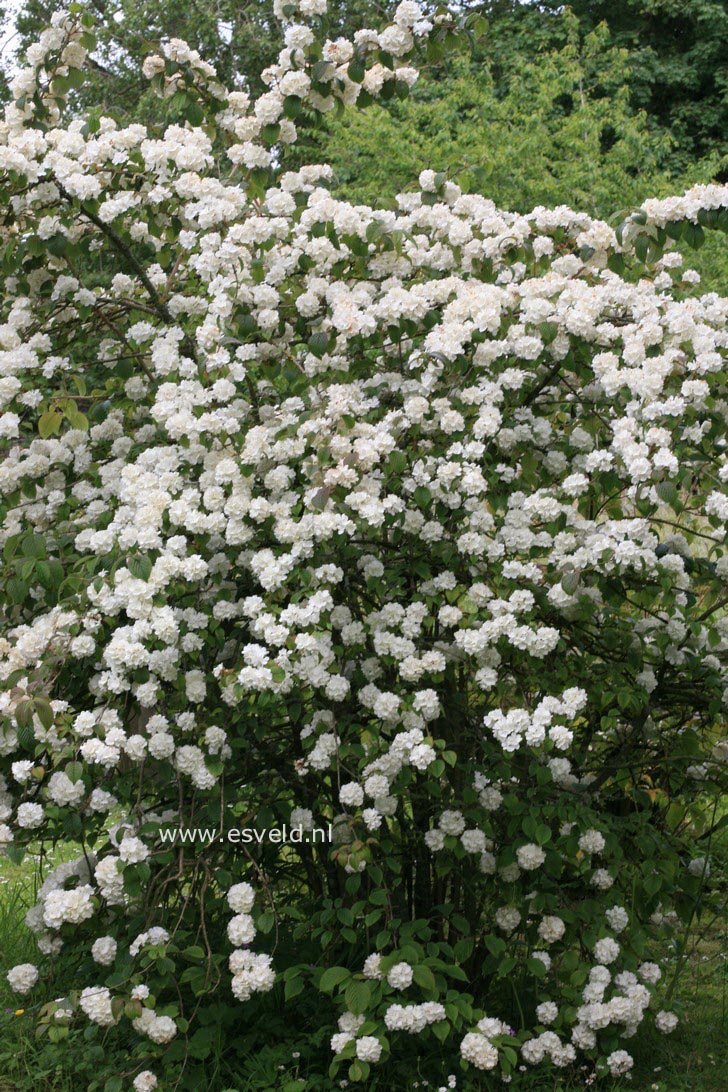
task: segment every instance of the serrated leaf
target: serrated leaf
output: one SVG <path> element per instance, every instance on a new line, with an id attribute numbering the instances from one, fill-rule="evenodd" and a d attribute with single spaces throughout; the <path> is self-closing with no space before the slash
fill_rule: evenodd
<path id="1" fill-rule="evenodd" d="M 18 726 L 17 733 L 18 741 L 23 749 L 29 752 L 33 752 L 35 747 L 36 741 L 35 734 L 32 725 L 26 724 Z"/>
<path id="2" fill-rule="evenodd" d="M 560 583 L 565 593 L 569 595 L 573 595 L 579 587 L 581 577 L 579 572 L 573 571 L 562 574 Z"/>
<path id="3" fill-rule="evenodd" d="M 324 992 L 330 992 L 343 981 L 350 977 L 351 972 L 346 968 L 338 966 L 334 966 L 325 970 L 320 979 L 317 987 Z"/>
<path id="4" fill-rule="evenodd" d="M 143 555 L 129 559 L 128 568 L 131 574 L 135 577 L 142 580 L 147 581 L 152 571 L 152 561 L 147 557 Z"/>
<path id="5" fill-rule="evenodd" d="M 47 698 L 40 697 L 35 699 L 34 706 L 34 711 L 40 720 L 42 725 L 46 730 L 50 730 L 54 722 L 54 712 Z"/>
<path id="6" fill-rule="evenodd" d="M 322 358 L 326 351 L 329 341 L 329 335 L 322 331 L 316 331 L 309 339 L 307 344 L 310 351 L 318 358 Z"/>
<path id="7" fill-rule="evenodd" d="M 289 1000 L 298 995 L 304 990 L 304 983 L 301 977 L 296 977 L 291 979 L 290 979 L 285 983 L 284 994 L 285 1000 Z"/>
<path id="8" fill-rule="evenodd" d="M 357 1016 L 364 1013 L 371 1000 L 371 987 L 369 983 L 361 980 L 353 980 L 347 987 L 345 993 L 345 1001 L 349 1010 Z"/>
<path id="9" fill-rule="evenodd" d="M 38 432 L 42 439 L 46 439 L 59 432 L 63 420 L 63 416 L 60 412 L 51 410 L 41 414 L 38 420 Z"/>
<path id="10" fill-rule="evenodd" d="M 448 1035 L 450 1030 L 450 1026 L 447 1020 L 441 1020 L 431 1025 L 432 1030 L 439 1041 L 444 1042 Z"/>
<path id="11" fill-rule="evenodd" d="M 677 488 L 674 482 L 666 479 L 657 483 L 655 487 L 657 493 L 661 500 L 668 504 L 673 505 L 677 498 Z"/>
<path id="12" fill-rule="evenodd" d="M 6 591 L 11 601 L 18 606 L 24 603 L 28 595 L 28 588 L 27 584 L 18 578 L 12 577 L 6 582 Z"/>
<path id="13" fill-rule="evenodd" d="M 436 984 L 433 972 L 427 965 L 418 965 L 413 968 L 413 976 L 414 982 L 422 988 L 429 991 L 436 991 Z"/>
<path id="14" fill-rule="evenodd" d="M 21 552 L 26 558 L 37 560 L 46 558 L 46 549 L 44 537 L 39 534 L 34 533 L 25 536 L 21 544 Z"/>

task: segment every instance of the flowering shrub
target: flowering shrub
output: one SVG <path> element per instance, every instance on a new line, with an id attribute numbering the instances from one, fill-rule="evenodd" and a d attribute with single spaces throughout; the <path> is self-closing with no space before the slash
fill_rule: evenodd
<path id="1" fill-rule="evenodd" d="M 718 775 L 727 749 L 716 733 L 727 687 L 720 660 L 728 642 L 725 358 L 728 300 L 700 294 L 670 242 L 728 226 L 728 186 L 697 187 L 678 199 L 648 202 L 617 229 L 562 207 L 512 215 L 427 169 L 391 211 L 345 204 L 331 196 L 326 166 L 284 171 L 281 148 L 320 112 L 408 92 L 419 54 L 439 54 L 456 32 L 447 13 L 425 20 L 416 3 L 403 0 L 390 27 L 331 42 L 325 39 L 325 0 L 281 6 L 286 44 L 259 100 L 220 87 L 210 66 L 175 39 L 143 69 L 179 120 L 160 132 L 63 114 L 93 40 L 83 13 L 56 18 L 16 79 L 1 132 L 3 287 L 0 363 L 5 635 L 0 642 L 0 841 L 17 861 L 29 844 L 74 843 L 78 852 L 45 877 L 28 917 L 43 963 L 9 969 L 11 987 L 41 1000 L 40 1032 L 60 1042 L 77 1027 L 134 1037 L 127 1066 L 106 1088 L 197 1087 L 220 1027 L 235 1029 L 245 1050 L 283 1004 L 289 1025 L 315 1012 L 306 1061 L 313 1076 L 393 1089 L 416 1060 L 440 1084 L 459 1060 L 473 1089 L 527 1066 L 595 1063 L 597 1074 L 627 1074 L 633 1061 L 622 1045 L 646 1018 L 669 1033 L 677 1016 L 651 1010 L 659 935 L 687 926 L 705 902 Z M 332 825 L 333 843 L 165 839 L 164 832 Z"/>

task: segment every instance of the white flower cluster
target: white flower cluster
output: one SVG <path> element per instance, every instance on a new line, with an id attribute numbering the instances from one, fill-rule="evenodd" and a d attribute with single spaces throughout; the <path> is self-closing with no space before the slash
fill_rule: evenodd
<path id="1" fill-rule="evenodd" d="M 546 858 L 545 852 L 540 846 L 529 843 L 517 849 L 516 854 L 519 867 L 526 871 L 532 871 L 539 868 L 544 862 Z"/>
<path id="2" fill-rule="evenodd" d="M 500 710 L 495 710 L 487 715 L 484 724 L 506 751 L 516 751 L 524 741 L 529 746 L 541 746 L 547 739 L 559 750 L 567 750 L 573 739 L 573 732 L 564 725 L 553 723 L 555 717 L 562 717 L 572 721 L 584 707 L 587 701 L 587 692 L 579 688 L 571 688 L 564 692 L 560 699 L 549 697 L 543 699 L 531 714 L 526 709 L 514 709 L 504 713 Z"/>
<path id="3" fill-rule="evenodd" d="M 230 887 L 227 893 L 227 900 L 230 907 L 234 912 L 234 917 L 229 921 L 227 931 L 229 940 L 235 949 L 229 957 L 229 968 L 232 975 L 232 991 L 238 1001 L 247 1001 L 255 992 L 270 992 L 277 978 L 272 966 L 272 957 L 266 954 L 257 954 L 241 946 L 251 944 L 256 935 L 256 929 L 250 912 L 253 908 L 255 900 L 255 890 L 248 882 L 241 882 Z"/>
<path id="4" fill-rule="evenodd" d="M 91 986 L 83 989 L 80 995 L 79 1002 L 80 1007 L 91 1022 L 103 1027 L 111 1026 L 117 1021 L 112 1010 L 112 998 L 109 988 L 98 986 Z"/>
<path id="5" fill-rule="evenodd" d="M 497 1036 L 506 1035 L 512 1035 L 512 1029 L 496 1018 L 484 1017 L 477 1023 L 477 1030 L 467 1033 L 460 1044 L 460 1052 L 463 1058 L 480 1070 L 490 1070 L 497 1066 L 499 1059 L 498 1047 L 491 1040 Z"/>
<path id="6" fill-rule="evenodd" d="M 407 1005 L 393 1004 L 388 1007 L 384 1016 L 385 1026 L 391 1031 L 399 1030 L 414 1034 L 419 1034 L 429 1025 L 445 1019 L 446 1015 L 445 1008 L 441 1003 L 428 1001 L 420 1004 Z"/>
<path id="7" fill-rule="evenodd" d="M 525 1041 L 521 1048 L 521 1056 L 526 1063 L 534 1065 L 542 1062 L 547 1056 L 553 1064 L 559 1067 L 565 1067 L 571 1065 L 576 1060 L 576 1049 L 569 1043 L 563 1043 L 554 1031 L 544 1031 L 539 1036 Z"/>
<path id="8" fill-rule="evenodd" d="M 139 1073 L 134 1079 L 133 1084 L 134 1092 L 153 1092 L 158 1086 L 158 1081 L 155 1075 L 150 1070 L 146 1070 Z"/>
<path id="9" fill-rule="evenodd" d="M 332 1036 L 330 1044 L 332 1051 L 336 1054 L 340 1054 L 349 1042 L 355 1042 L 355 1055 L 359 1060 L 373 1064 L 380 1060 L 383 1048 L 379 1039 L 371 1035 L 358 1036 L 358 1032 L 364 1024 L 366 1019 L 364 1015 L 356 1015 L 347 1011 L 340 1016 L 338 1020 L 339 1031 Z"/>
<path id="10" fill-rule="evenodd" d="M 12 990 L 18 993 L 24 994 L 29 992 L 38 981 L 39 973 L 38 969 L 34 964 L 28 963 L 13 966 L 7 973 L 6 978 Z"/>
<path id="11" fill-rule="evenodd" d="M 396 989 L 401 990 L 407 989 L 411 984 L 413 980 L 413 970 L 411 966 L 404 961 L 393 966 L 387 974 L 386 978 L 389 985 Z"/>
<path id="12" fill-rule="evenodd" d="M 143 1007 L 140 1016 L 132 1020 L 134 1030 L 150 1039 L 153 1043 L 163 1045 L 170 1042 L 177 1034 L 177 1025 L 172 1017 L 164 1015 L 159 1015 L 151 1008 Z"/>

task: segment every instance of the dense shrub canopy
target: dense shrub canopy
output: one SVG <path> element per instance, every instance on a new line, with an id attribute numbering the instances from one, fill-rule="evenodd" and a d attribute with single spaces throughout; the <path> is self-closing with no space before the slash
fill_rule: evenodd
<path id="1" fill-rule="evenodd" d="M 282 1003 L 289 1023 L 315 1021 L 305 1060 L 318 1088 L 330 1072 L 369 1087 L 405 1088 L 403 1074 L 416 1062 L 441 1084 L 459 1059 L 476 1089 L 522 1065 L 571 1066 L 587 1057 L 599 1074 L 626 1074 L 633 1063 L 622 1042 L 649 1016 L 664 1032 L 675 1025 L 671 1011 L 651 1012 L 655 935 L 689 924 L 708 896 L 710 842 L 725 746 L 718 737 L 726 700 L 726 299 L 701 293 L 671 245 L 728 226 L 728 187 L 700 186 L 675 199 L 648 201 L 617 229 L 570 208 L 510 214 L 428 169 L 391 210 L 352 205 L 331 197 L 327 165 L 283 172 L 280 145 L 306 114 L 407 94 L 426 43 L 450 44 L 457 28 L 447 13 L 426 20 L 409 0 L 384 32 L 360 31 L 352 41 L 325 39 L 325 0 L 281 7 L 286 44 L 257 99 L 225 91 L 212 68 L 174 39 L 143 65 L 153 88 L 174 102 L 187 121 L 158 130 L 63 116 L 93 42 L 86 16 L 57 16 L 16 80 L 1 132 L 3 323 L 0 325 L 1 479 L 5 563 L 0 675 L 0 839 L 17 859 L 29 843 L 73 843 L 78 852 L 45 878 L 27 924 L 36 932 L 46 981 L 41 1026 L 55 1040 L 88 1023 L 132 1042 L 123 1078 L 137 1089 L 201 1086 L 200 1069 L 220 1029 L 234 1026 L 249 1050 Z M 44 993 L 34 964 L 9 972 L 19 992 Z M 225 827 L 256 827 L 262 841 L 231 846 Z M 215 838 L 171 842 L 175 829 L 215 831 Z M 300 835 L 284 845 L 264 836 L 284 823 Z M 312 826 L 331 826 L 332 843 L 312 842 Z"/>

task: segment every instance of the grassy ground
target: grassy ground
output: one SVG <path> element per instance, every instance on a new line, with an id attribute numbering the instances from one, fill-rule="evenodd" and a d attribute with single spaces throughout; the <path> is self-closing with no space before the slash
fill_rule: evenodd
<path id="1" fill-rule="evenodd" d="M 728 930 L 724 922 L 714 921 L 702 926 L 692 941 L 672 1007 L 681 1014 L 681 1024 L 671 1036 L 663 1036 L 652 1030 L 643 1031 L 634 1041 L 635 1070 L 631 1080 L 600 1083 L 603 1092 L 620 1092 L 629 1088 L 641 1092 L 725 1092 L 728 1086 Z M 67 1043 L 56 1045 L 35 1039 L 32 1001 L 27 1009 L 7 987 L 3 973 L 8 966 L 34 958 L 34 943 L 23 922 L 24 912 L 35 900 L 35 862 L 27 861 L 19 867 L 0 857 L 0 1005 L 0 1092 L 79 1092 L 95 1085 L 95 1075 L 112 1060 L 100 1043 L 87 1041 L 79 1031 Z M 259 1056 L 241 1074 L 229 1075 L 230 1092 L 251 1092 L 269 1089 L 304 1092 L 311 1087 L 305 1079 L 296 1080 L 298 1073 L 295 1061 L 281 1074 L 275 1064 L 266 1069 L 264 1059 Z M 533 1092 L 569 1092 L 590 1087 L 588 1068 L 566 1080 L 562 1075 L 532 1075 L 517 1087 Z M 435 1090 L 414 1076 L 398 1090 L 372 1081 L 368 1088 L 383 1092 L 402 1092 L 414 1088 Z M 675 953 L 666 952 L 666 984 L 677 961 Z M 457 1092 L 469 1092 L 467 1080 L 460 1077 Z"/>

